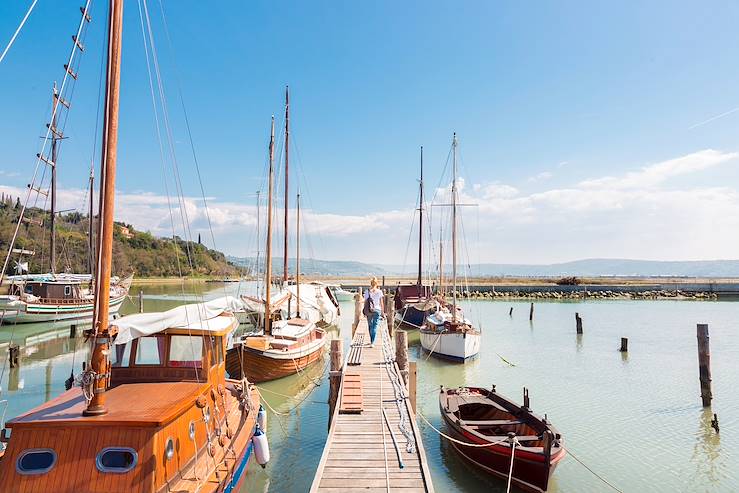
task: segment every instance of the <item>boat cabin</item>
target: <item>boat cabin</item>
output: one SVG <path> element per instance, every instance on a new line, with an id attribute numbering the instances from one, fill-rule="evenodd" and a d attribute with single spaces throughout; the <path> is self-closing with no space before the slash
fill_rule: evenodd
<path id="1" fill-rule="evenodd" d="M 397 286 L 394 299 L 395 305 L 395 309 L 398 310 L 402 309 L 405 303 L 415 303 L 431 299 L 433 295 L 431 286 L 414 284 L 402 284 Z"/>
<path id="2" fill-rule="evenodd" d="M 81 287 L 79 282 L 63 281 L 52 282 L 34 281 L 31 281 L 19 284 L 12 284 L 9 288 L 9 294 L 19 296 L 23 294 L 31 295 L 41 299 L 64 300 L 72 300 L 81 298 Z"/>
<path id="3" fill-rule="evenodd" d="M 231 314 L 225 313 L 184 327 L 143 334 L 136 330 L 137 323 L 117 335 L 128 341 L 110 346 L 110 386 L 106 393 L 107 414 L 96 416 L 82 415 L 87 403 L 83 390 L 76 387 L 8 422 L 0 438 L 6 448 L 0 454 L 0 491 L 70 491 L 109 492 L 114 491 L 159 492 L 178 479 L 187 466 L 206 454 L 216 453 L 215 447 L 224 447 L 225 437 L 236 430 L 239 422 L 228 425 L 227 412 L 238 404 L 234 384 L 225 381 L 225 345 L 228 334 L 239 325 Z M 140 314 L 120 319 L 117 323 L 141 316 L 143 329 L 157 325 L 148 318 L 153 314 Z"/>

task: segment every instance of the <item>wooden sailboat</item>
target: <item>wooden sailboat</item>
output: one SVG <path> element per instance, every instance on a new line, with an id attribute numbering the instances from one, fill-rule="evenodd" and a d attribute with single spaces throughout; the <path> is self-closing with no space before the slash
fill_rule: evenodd
<path id="1" fill-rule="evenodd" d="M 246 381 L 225 379 L 224 355 L 227 335 L 237 324 L 226 303 L 189 305 L 159 314 L 139 314 L 121 319 L 109 326 L 109 287 L 112 258 L 114 193 L 115 187 L 123 0 L 111 0 L 108 28 L 108 47 L 100 191 L 100 217 L 97 256 L 95 308 L 92 328 L 85 333 L 92 344 L 91 358 L 83 367 L 80 385 L 8 422 L 0 437 L 4 446 L 0 456 L 0 491 L 14 493 L 37 491 L 60 492 L 230 492 L 241 482 L 254 443 L 263 446 L 264 435 L 255 430 L 259 404 L 258 392 Z"/>
<path id="2" fill-rule="evenodd" d="M 427 316 L 425 327 L 421 328 L 420 333 L 421 344 L 424 349 L 436 356 L 457 361 L 464 361 L 477 355 L 480 349 L 481 335 L 480 330 L 474 327 L 465 317 L 457 303 L 458 288 L 457 283 L 457 171 L 457 141 L 455 132 L 453 139 L 453 178 L 451 190 L 452 200 L 452 292 L 453 296 L 451 306 L 442 298 L 433 314 Z M 443 271 L 442 265 L 439 271 Z"/>
<path id="3" fill-rule="evenodd" d="M 511 475 L 511 483 L 521 490 L 534 493 L 542 493 L 547 491 L 549 480 L 559 462 L 566 453 L 561 435 L 548 420 L 535 414 L 529 409 L 528 392 L 524 392 L 524 404 L 520 405 L 497 393 L 494 385 L 492 390 L 474 387 L 465 387 L 453 389 L 441 388 L 439 396 L 440 413 L 451 432 L 452 437 L 471 446 L 451 442 L 453 447 L 468 461 L 488 473 L 505 480 Z M 511 468 L 511 456 L 515 459 Z"/>
<path id="4" fill-rule="evenodd" d="M 266 282 L 266 293 L 264 301 L 264 313 L 270 313 L 264 319 L 263 333 L 256 335 L 246 334 L 237 339 L 226 354 L 226 366 L 230 375 L 234 377 L 244 375 L 251 381 L 257 383 L 277 379 L 297 373 L 321 359 L 326 339 L 326 332 L 307 319 L 300 317 L 301 308 L 300 285 L 299 245 L 298 243 L 296 281 L 297 295 L 295 299 L 298 317 L 275 320 L 275 312 L 272 308 L 272 287 L 270 282 Z M 274 118 L 273 116 L 269 149 L 269 164 L 266 255 L 265 268 L 265 280 L 272 278 L 272 224 L 274 165 Z M 299 235 L 299 194 L 298 196 L 298 239 Z"/>
<path id="5" fill-rule="evenodd" d="M 283 258 L 283 269 L 279 289 L 271 303 L 271 311 L 285 312 L 283 318 L 303 317 L 321 327 L 336 325 L 339 319 L 339 304 L 332 290 L 330 285 L 320 282 L 303 283 L 302 288 L 297 285 L 298 279 L 290 279 L 288 264 L 289 240 L 289 175 L 290 119 L 289 88 L 285 89 L 285 137 L 284 146 L 285 150 L 284 219 Z M 251 322 L 264 317 L 265 309 L 264 300 L 258 296 L 242 296 Z M 294 301 L 297 296 L 301 296 L 300 304 L 301 312 L 297 312 Z"/>
<path id="6" fill-rule="evenodd" d="M 18 253 L 20 260 L 16 263 L 20 267 L 27 266 L 27 262 L 22 262 L 23 256 L 33 256 L 36 252 L 14 247 L 19 230 L 17 226 L 10 244 L 0 277 L 0 283 L 5 281 L 8 286 L 7 294 L 0 296 L 0 323 L 28 323 L 93 318 L 94 290 L 92 274 L 70 274 L 58 272 L 56 259 L 57 249 L 56 243 L 57 229 L 56 223 L 57 209 L 57 176 L 59 148 L 60 141 L 66 138 L 58 126 L 59 114 L 70 105 L 64 98 L 60 88 L 54 84 L 53 90 L 51 119 L 47 125 L 47 142 L 50 141 L 49 149 L 37 154 L 38 162 L 50 168 L 50 186 L 48 192 L 50 208 L 49 213 L 49 272 L 41 274 L 23 274 L 12 276 L 4 276 L 12 255 Z M 109 314 L 116 315 L 128 295 L 133 275 L 122 280 L 116 277 L 111 280 L 109 297 L 110 303 Z M 34 219 L 24 216 L 27 208 L 23 207 L 17 225 L 35 223 Z M 29 193 L 34 192 L 45 195 L 47 192 L 29 184 Z M 92 255 L 92 227 L 89 231 L 90 250 L 87 254 Z M 72 59 L 79 49 L 79 45 L 75 43 L 72 48 Z M 84 17 L 79 23 L 84 27 L 89 21 L 89 17 Z M 89 220 L 91 226 L 93 220 L 92 207 L 90 206 Z M 90 192 L 90 201 L 92 201 L 92 187 Z M 92 174 L 89 181 L 92 186 Z M 66 65 L 68 77 L 70 72 Z M 90 273 L 93 268 L 90 262 Z"/>
<path id="7" fill-rule="evenodd" d="M 426 317 L 436 310 L 436 303 L 433 297 L 431 287 L 423 284 L 422 274 L 423 264 L 423 223 L 424 201 L 423 164 L 423 148 L 421 146 L 420 157 L 419 214 L 418 266 L 417 283 L 397 285 L 394 298 L 395 318 L 410 328 L 421 328 L 425 323 Z"/>

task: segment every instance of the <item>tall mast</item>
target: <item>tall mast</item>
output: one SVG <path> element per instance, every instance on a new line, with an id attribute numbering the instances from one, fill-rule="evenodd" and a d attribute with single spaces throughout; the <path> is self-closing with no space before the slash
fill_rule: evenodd
<path id="1" fill-rule="evenodd" d="M 288 280 L 288 240 L 289 236 L 288 232 L 289 208 L 289 87 L 286 85 L 285 98 L 285 178 L 284 201 L 284 247 L 283 270 L 283 280 L 286 284 Z"/>
<path id="2" fill-rule="evenodd" d="M 456 131 L 453 136 L 453 141 L 452 145 L 453 151 L 453 171 L 452 194 L 452 261 L 453 291 L 453 321 L 456 321 L 457 313 L 456 307 L 457 303 L 457 276 L 456 272 L 457 264 L 457 240 L 456 236 L 457 232 L 456 204 L 457 200 L 457 191 L 456 187 L 457 173 L 457 144 Z"/>
<path id="3" fill-rule="evenodd" d="M 298 192 L 296 201 L 297 203 L 297 208 L 296 213 L 297 217 L 296 226 L 296 278 L 297 300 L 297 308 L 296 313 L 298 318 L 300 318 L 300 193 Z"/>
<path id="4" fill-rule="evenodd" d="M 260 192 L 258 189 L 256 193 L 257 201 L 256 207 L 257 229 L 256 235 L 257 241 L 256 270 L 255 270 L 257 278 L 257 297 L 259 297 L 261 292 L 261 284 L 259 280 L 260 268 L 260 243 L 261 239 L 260 234 Z"/>
<path id="5" fill-rule="evenodd" d="M 50 194 L 51 196 L 50 203 L 50 269 L 51 273 L 56 273 L 56 196 L 57 170 L 58 142 L 59 138 L 57 135 L 57 106 L 59 103 L 56 83 L 54 83 L 53 90 L 53 103 L 51 127 L 51 179 Z"/>
<path id="6" fill-rule="evenodd" d="M 439 244 L 439 287 L 442 298 L 445 294 L 444 285 L 444 274 L 443 251 L 443 241 L 440 237 Z"/>
<path id="7" fill-rule="evenodd" d="M 88 265 L 90 274 L 94 275 L 94 261 L 95 257 L 94 236 L 94 223 L 93 225 L 94 215 L 93 207 L 94 199 L 94 166 L 91 166 L 89 180 L 89 185 L 88 222 Z"/>
<path id="8" fill-rule="evenodd" d="M 265 312 L 264 331 L 265 335 L 271 334 L 271 308 L 270 304 L 271 298 L 272 256 L 272 222 L 273 200 L 274 161 L 274 115 L 271 122 L 271 131 L 269 147 L 269 169 L 268 192 L 267 223 L 267 233 L 265 255 Z"/>
<path id="9" fill-rule="evenodd" d="M 422 259 L 423 237 L 423 221 L 424 199 L 423 169 L 423 146 L 421 146 L 420 151 L 420 191 L 419 214 L 419 239 L 418 262 L 418 275 L 417 284 L 419 288 L 419 297 L 421 293 L 420 290 L 422 283 Z"/>
<path id="10" fill-rule="evenodd" d="M 119 96 L 120 88 L 121 48 L 123 13 L 123 0 L 110 0 L 110 12 L 108 26 L 108 47 L 102 151 L 99 216 L 100 220 L 98 240 L 98 256 L 96 274 L 96 291 L 92 333 L 94 346 L 90 362 L 93 385 L 93 394 L 84 411 L 83 415 L 100 415 L 108 413 L 105 407 L 105 394 L 109 381 L 110 368 L 107 356 L 109 350 L 110 334 L 108 330 L 110 277 L 112 268 L 113 219 L 118 131 Z"/>

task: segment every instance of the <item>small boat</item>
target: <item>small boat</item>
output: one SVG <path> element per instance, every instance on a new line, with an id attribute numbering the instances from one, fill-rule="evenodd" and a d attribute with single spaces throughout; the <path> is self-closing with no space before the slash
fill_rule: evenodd
<path id="1" fill-rule="evenodd" d="M 341 285 L 331 285 L 330 287 L 332 288 L 333 294 L 337 301 L 342 302 L 347 302 L 354 301 L 357 292 L 344 289 Z"/>
<path id="2" fill-rule="evenodd" d="M 458 291 L 457 286 L 457 140 L 455 133 L 452 141 L 453 161 L 453 176 L 451 189 L 452 225 L 452 302 L 448 303 L 442 293 L 434 302 L 436 307 L 431 314 L 426 317 L 426 323 L 420 330 L 420 341 L 424 350 L 438 357 L 463 362 L 479 354 L 481 343 L 481 331 L 473 326 L 465 316 L 457 302 Z M 440 259 L 440 288 L 443 294 L 443 263 Z"/>
<path id="3" fill-rule="evenodd" d="M 514 458 L 511 481 L 514 486 L 524 491 L 535 493 L 546 492 L 550 478 L 559 462 L 566 454 L 561 435 L 547 420 L 532 413 L 529 407 L 528 392 L 524 390 L 524 406 L 519 405 L 496 392 L 494 385 L 491 390 L 474 387 L 448 389 L 441 387 L 439 398 L 440 412 L 454 439 L 477 446 L 466 446 L 452 441 L 452 446 L 468 461 L 485 471 L 504 480 L 508 480 L 512 453 Z M 515 450 L 512 449 L 515 437 Z M 492 444 L 482 447 L 477 445 Z"/>
<path id="4" fill-rule="evenodd" d="M 419 228 L 418 251 L 418 269 L 416 282 L 411 284 L 401 284 L 397 286 L 394 297 L 395 319 L 400 323 L 412 328 L 419 329 L 423 327 L 427 316 L 431 314 L 436 307 L 431 287 L 423 284 L 422 272 L 423 266 L 423 222 L 424 200 L 423 165 L 423 147 L 421 147 L 419 194 Z"/>
<path id="5" fill-rule="evenodd" d="M 294 286 L 287 284 L 287 272 L 283 281 L 283 286 L 286 297 L 279 296 L 279 306 L 287 305 L 287 319 L 275 320 L 276 311 L 273 307 L 272 282 L 267 282 L 265 286 L 265 296 L 263 300 L 258 300 L 250 306 L 262 309 L 263 319 L 263 332 L 259 334 L 246 334 L 236 339 L 226 355 L 226 367 L 229 375 L 235 378 L 245 377 L 256 383 L 273 380 L 298 373 L 322 358 L 327 338 L 326 331 L 317 327 L 316 323 L 302 316 L 301 287 L 300 276 L 300 193 L 297 197 L 297 218 L 298 238 L 296 262 L 296 277 Z M 273 116 L 269 149 L 269 164 L 265 279 L 272 280 L 272 244 L 274 161 L 274 118 Z M 295 317 L 291 317 L 292 307 L 290 301 L 294 298 Z M 315 314 L 315 307 L 306 307 Z M 287 127 L 284 134 L 289 135 Z"/>
<path id="6" fill-rule="evenodd" d="M 5 279 L 9 281 L 8 295 L 0 295 L 0 312 L 3 323 L 23 323 L 46 322 L 77 319 L 91 319 L 93 315 L 94 293 L 91 275 L 59 274 L 10 276 Z M 109 312 L 111 316 L 116 316 L 128 294 L 133 276 L 129 276 L 122 280 L 116 277 L 111 278 L 109 292 Z"/>

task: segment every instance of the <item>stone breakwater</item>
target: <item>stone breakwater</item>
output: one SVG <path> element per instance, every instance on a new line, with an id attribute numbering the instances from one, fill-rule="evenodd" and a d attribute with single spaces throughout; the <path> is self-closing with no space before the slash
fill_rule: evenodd
<path id="1" fill-rule="evenodd" d="M 484 291 L 474 290 L 466 292 L 459 292 L 458 296 L 468 297 L 472 299 L 527 299 L 571 300 L 592 299 L 629 299 L 640 300 L 663 299 L 698 300 L 712 301 L 718 298 L 717 293 L 701 292 L 690 292 L 678 290 L 661 290 L 627 291 L 629 292 L 606 290 L 588 291 L 520 291 L 516 290 L 510 291 Z"/>

